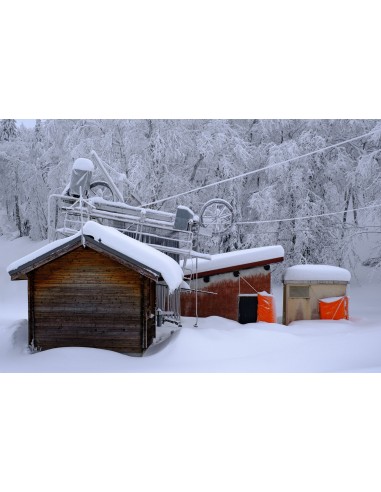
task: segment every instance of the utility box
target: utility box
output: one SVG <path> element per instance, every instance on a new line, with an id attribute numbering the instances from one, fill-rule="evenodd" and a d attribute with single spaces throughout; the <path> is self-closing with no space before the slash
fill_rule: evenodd
<path id="1" fill-rule="evenodd" d="M 341 297 L 346 296 L 347 290 L 347 286 L 350 281 L 351 276 L 349 271 L 343 268 L 327 265 L 296 265 L 287 269 L 284 274 L 283 279 L 284 288 L 283 293 L 283 324 L 287 325 L 293 321 L 320 319 L 319 305 L 319 301 L 323 299 Z"/>

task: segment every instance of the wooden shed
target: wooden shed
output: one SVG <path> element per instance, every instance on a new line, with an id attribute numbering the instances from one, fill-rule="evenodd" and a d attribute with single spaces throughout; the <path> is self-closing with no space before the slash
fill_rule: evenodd
<path id="1" fill-rule="evenodd" d="M 158 282 L 172 290 L 178 287 L 182 280 L 182 270 L 174 260 L 154 249 L 122 234 L 114 229 L 89 222 L 85 226 L 82 234 L 54 242 L 10 265 L 8 271 L 12 280 L 28 279 L 29 331 L 29 344 L 35 350 L 43 350 L 60 347 L 73 346 L 107 349 L 133 355 L 141 355 L 151 345 L 156 333 L 156 286 Z"/>
<path id="2" fill-rule="evenodd" d="M 197 314 L 202 317 L 213 316 L 220 316 L 244 323 L 257 322 L 258 293 L 265 291 L 271 293 L 271 265 L 282 262 L 284 258 L 284 249 L 280 246 L 270 246 L 266 247 L 255 248 L 214 255 L 211 260 L 197 260 L 193 260 L 191 264 L 185 266 L 184 273 L 189 276 L 191 289 L 187 292 L 181 291 L 181 315 L 186 316 L 195 316 L 197 301 Z"/>
<path id="3" fill-rule="evenodd" d="M 291 321 L 320 319 L 319 306 L 319 301 L 323 299 L 335 299 L 346 296 L 347 290 L 347 286 L 350 281 L 351 276 L 349 271 L 343 268 L 329 265 L 296 265 L 287 269 L 284 274 L 283 279 L 284 286 L 283 293 L 283 324 L 288 325 Z"/>

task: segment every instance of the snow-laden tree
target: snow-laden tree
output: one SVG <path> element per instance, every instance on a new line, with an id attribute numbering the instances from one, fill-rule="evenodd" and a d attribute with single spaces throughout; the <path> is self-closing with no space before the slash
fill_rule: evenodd
<path id="1" fill-rule="evenodd" d="M 248 238 L 249 242 L 254 242 L 258 245 L 275 241 L 285 246 L 287 263 L 322 263 L 342 264 L 345 259 L 345 252 L 348 246 L 343 233 L 343 216 L 331 216 L 315 217 L 343 209 L 342 197 L 346 197 L 344 189 L 350 186 L 349 175 L 344 171 L 350 169 L 350 160 L 347 154 L 340 162 L 335 152 L 320 152 L 271 169 L 266 172 L 261 185 L 254 193 L 250 201 L 254 218 L 261 221 L 282 219 L 282 222 L 263 222 L 255 225 Z M 332 132 L 322 132 L 311 122 L 302 126 L 302 122 L 295 122 L 296 128 L 294 132 L 291 127 L 291 123 L 287 121 L 287 133 L 282 129 L 282 136 L 276 139 L 278 143 L 271 146 L 269 152 L 269 164 L 286 161 L 328 146 L 331 142 L 327 139 L 332 136 Z M 294 137 L 285 141 L 284 134 Z M 316 216 L 309 219 L 300 219 L 300 217 Z"/>
<path id="2" fill-rule="evenodd" d="M 30 230 L 30 224 L 26 216 L 26 198 L 28 195 L 28 171 L 26 163 L 26 148 L 22 141 L 16 139 L 1 143 L 0 148 L 0 166 L 2 178 L 0 182 L 0 186 L 2 205 L 6 211 L 8 219 L 14 226 L 20 236 L 28 235 Z"/>
<path id="3" fill-rule="evenodd" d="M 244 213 L 245 202 L 244 193 L 246 181 L 242 179 L 231 181 L 230 179 L 237 175 L 245 172 L 253 166 L 254 162 L 250 139 L 246 122 L 231 120 L 205 120 L 200 123 L 201 127 L 195 133 L 196 152 L 194 154 L 195 162 L 190 175 L 192 186 L 200 187 L 216 183 L 220 183 L 215 186 L 201 190 L 191 198 L 190 206 L 194 209 L 199 211 L 205 202 L 213 198 L 220 198 L 225 200 L 233 206 L 234 222 L 241 220 Z M 242 238 L 237 227 L 233 225 L 231 229 L 222 235 L 211 239 L 202 238 L 200 242 L 202 249 L 209 252 L 228 251 L 240 248 L 242 244 Z"/>
<path id="4" fill-rule="evenodd" d="M 375 237 L 380 225 L 378 208 L 356 211 L 361 207 L 380 204 L 381 170 L 380 133 L 342 144 L 346 140 L 365 134 L 380 125 L 379 121 L 369 120 L 112 120 L 83 119 L 79 120 L 37 120 L 34 129 L 20 127 L 16 133 L 7 122 L 16 120 L 2 120 L 0 126 L 7 129 L 0 141 L 0 202 L 4 211 L 3 216 L 18 234 L 28 234 L 34 238 L 46 237 L 48 196 L 53 193 L 61 193 L 69 181 L 73 160 L 79 157 L 90 157 L 91 149 L 96 151 L 122 192 L 127 203 L 133 204 L 157 202 L 149 207 L 175 212 L 177 205 L 187 205 L 198 214 L 204 203 L 217 196 L 233 204 L 235 221 L 261 221 L 249 226 L 234 226 L 224 234 L 212 237 L 200 237 L 199 247 L 204 251 L 214 252 L 279 243 L 285 247 L 287 265 L 302 262 L 332 263 L 345 266 L 357 262 L 358 240 Z M 275 163 L 331 146 L 335 147 L 274 168 L 268 167 Z M 230 180 L 238 175 L 267 167 L 265 171 Z M 96 169 L 94 179 L 102 179 L 101 173 Z M 298 220 L 299 216 L 323 216 Z M 339 210 L 341 214 L 324 216 Z M 374 258 L 381 257 L 376 250 Z"/>
<path id="5" fill-rule="evenodd" d="M 1 119 L 0 130 L 0 142 L 3 141 L 9 141 L 17 137 L 17 129 L 16 120 L 14 119 L 3 119 L 2 121 Z"/>

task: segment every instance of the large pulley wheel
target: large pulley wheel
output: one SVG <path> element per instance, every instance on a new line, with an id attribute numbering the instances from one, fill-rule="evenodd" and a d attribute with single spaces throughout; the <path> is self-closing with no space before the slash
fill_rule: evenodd
<path id="1" fill-rule="evenodd" d="M 213 235 L 224 233 L 232 226 L 233 220 L 233 208 L 229 202 L 221 199 L 211 199 L 204 204 L 200 212 L 200 225 L 208 231 L 205 231 Z"/>
<path id="2" fill-rule="evenodd" d="M 113 192 L 111 188 L 108 184 L 108 183 L 101 181 L 92 182 L 90 186 L 89 197 L 99 197 L 104 199 L 105 200 L 110 201 L 114 201 L 114 197 Z"/>

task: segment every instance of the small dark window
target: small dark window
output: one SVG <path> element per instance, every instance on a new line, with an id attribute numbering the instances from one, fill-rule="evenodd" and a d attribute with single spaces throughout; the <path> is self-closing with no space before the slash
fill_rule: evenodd
<path id="1" fill-rule="evenodd" d="M 309 298 L 309 286 L 290 286 L 289 293 L 290 298 Z"/>
<path id="2" fill-rule="evenodd" d="M 203 276 L 204 283 L 209 283 L 210 279 L 210 277 L 209 276 L 205 276 L 204 278 Z"/>
<path id="3" fill-rule="evenodd" d="M 239 277 L 239 271 L 234 271 L 233 273 L 234 277 Z"/>
<path id="4" fill-rule="evenodd" d="M 263 269 L 264 267 L 264 270 L 269 271 L 270 269 L 270 265 L 264 265 Z"/>

